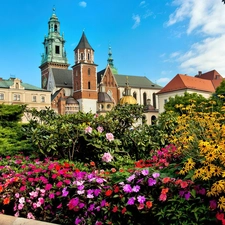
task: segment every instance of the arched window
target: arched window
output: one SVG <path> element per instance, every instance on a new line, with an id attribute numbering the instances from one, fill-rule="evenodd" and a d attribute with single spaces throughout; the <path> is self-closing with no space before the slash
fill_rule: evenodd
<path id="1" fill-rule="evenodd" d="M 133 96 L 137 101 L 137 96 L 136 92 L 133 92 Z"/>
<path id="2" fill-rule="evenodd" d="M 57 25 L 54 25 L 54 32 L 55 32 L 59 31 L 56 29 L 58 29 Z"/>
<path id="3" fill-rule="evenodd" d="M 76 82 L 75 90 L 78 90 L 78 82 Z"/>
<path id="4" fill-rule="evenodd" d="M 89 80 L 88 85 L 88 89 L 91 89 L 91 85 Z"/>
<path id="5" fill-rule="evenodd" d="M 146 106 L 147 104 L 147 95 L 144 91 L 143 96 L 143 105 Z"/>
<path id="6" fill-rule="evenodd" d="M 157 94 L 153 93 L 153 107 L 156 108 L 156 95 Z"/>
<path id="7" fill-rule="evenodd" d="M 91 73 L 91 71 L 89 67 L 88 69 L 88 75 L 92 74 Z"/>
<path id="8" fill-rule="evenodd" d="M 84 58 L 84 54 L 82 53 L 79 55 L 81 56 L 81 60 L 85 59 Z"/>
<path id="9" fill-rule="evenodd" d="M 156 116 L 153 115 L 151 118 L 151 123 L 152 125 L 156 123 Z"/>
<path id="10" fill-rule="evenodd" d="M 87 58 L 88 56 L 88 60 L 90 60 L 90 53 L 88 53 Z"/>

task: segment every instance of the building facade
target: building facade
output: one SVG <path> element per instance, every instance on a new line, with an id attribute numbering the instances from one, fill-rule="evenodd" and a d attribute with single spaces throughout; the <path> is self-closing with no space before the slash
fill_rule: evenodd
<path id="1" fill-rule="evenodd" d="M 51 107 L 51 92 L 41 88 L 25 83 L 23 83 L 20 79 L 16 78 L 11 78 L 7 80 L 0 78 L 0 104 L 7 104 L 12 105 L 16 104 L 23 105 L 27 105 L 28 108 L 34 108 L 38 110 L 46 109 L 46 107 Z M 22 122 L 26 122 L 27 120 L 26 116 L 24 115 L 22 119 Z"/>

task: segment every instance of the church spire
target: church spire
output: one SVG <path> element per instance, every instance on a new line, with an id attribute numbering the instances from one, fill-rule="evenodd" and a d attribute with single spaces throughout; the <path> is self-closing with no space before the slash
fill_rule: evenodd
<path id="1" fill-rule="evenodd" d="M 118 74 L 117 70 L 114 66 L 112 54 L 111 46 L 109 46 L 108 57 L 107 61 L 109 66 L 110 66 L 111 69 L 113 74 Z"/>
<path id="2" fill-rule="evenodd" d="M 48 36 L 46 36 L 45 35 L 43 44 L 44 46 L 44 52 L 42 55 L 42 59 L 41 64 L 52 62 L 55 63 L 66 64 L 68 69 L 69 64 L 66 56 L 66 52 L 64 48 L 65 40 L 64 41 L 64 36 L 60 34 L 60 23 L 57 16 L 56 17 L 55 8 L 54 6 L 52 10 L 52 15 L 49 20 L 48 23 Z"/>

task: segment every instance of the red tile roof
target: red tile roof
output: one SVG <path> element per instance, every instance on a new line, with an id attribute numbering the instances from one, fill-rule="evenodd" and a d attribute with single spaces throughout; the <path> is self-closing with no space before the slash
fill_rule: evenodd
<path id="1" fill-rule="evenodd" d="M 208 92 L 215 92 L 215 89 L 213 84 L 211 80 L 206 79 L 202 79 L 195 77 L 190 76 L 182 74 L 177 74 L 164 88 L 160 90 L 157 94 L 159 94 L 176 91 L 181 90 L 191 89 L 196 90 Z"/>

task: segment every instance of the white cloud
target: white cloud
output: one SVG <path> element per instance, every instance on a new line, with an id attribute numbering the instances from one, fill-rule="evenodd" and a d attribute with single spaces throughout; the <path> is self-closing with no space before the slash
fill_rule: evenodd
<path id="1" fill-rule="evenodd" d="M 179 66 L 183 73 L 193 74 L 197 74 L 199 70 L 206 72 L 215 69 L 220 73 L 225 76 L 225 68 L 224 64 L 225 60 L 225 48 L 223 47 L 225 42 L 225 36 L 224 32 L 225 28 L 225 15 L 224 11 L 225 9 L 223 3 L 219 0 L 174 0 L 173 4 L 177 6 L 176 10 L 169 16 L 169 20 L 167 22 L 167 26 L 171 26 L 181 22 L 187 23 L 186 30 L 186 34 L 192 38 L 189 40 L 195 40 L 187 51 L 181 54 L 177 54 L 171 53 L 170 56 L 179 63 Z"/>
<path id="2" fill-rule="evenodd" d="M 193 44 L 191 48 L 188 52 L 185 53 L 185 55 L 177 59 L 181 62 L 180 67 L 185 73 L 190 73 L 197 74 L 197 71 L 201 70 L 206 72 L 215 69 L 220 73 L 225 76 L 225 68 L 224 64 L 225 60 L 225 48 L 220 47 L 224 45 L 225 41 L 225 35 L 221 35 L 223 36 L 212 38 L 207 38 L 205 39 L 201 42 Z"/>
<path id="3" fill-rule="evenodd" d="M 145 1 L 141 1 L 139 5 L 141 6 L 145 5 Z"/>
<path id="4" fill-rule="evenodd" d="M 170 54 L 170 58 L 174 58 L 180 55 L 180 52 L 174 52 Z"/>
<path id="5" fill-rule="evenodd" d="M 140 24 L 141 20 L 139 15 L 137 14 L 138 15 L 133 15 L 132 18 L 134 21 L 134 25 L 133 23 L 132 29 L 133 29 L 137 28 Z"/>
<path id="6" fill-rule="evenodd" d="M 79 2 L 79 6 L 83 7 L 84 9 L 87 5 L 88 4 L 84 1 L 80 1 L 82 2 Z"/>
<path id="7" fill-rule="evenodd" d="M 157 80 L 156 81 L 157 84 L 166 84 L 172 79 L 170 78 L 164 77 L 166 78 L 160 78 Z"/>

